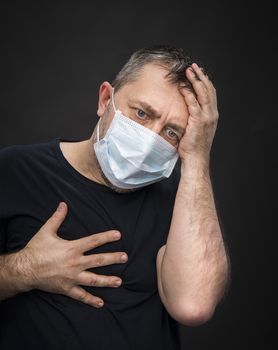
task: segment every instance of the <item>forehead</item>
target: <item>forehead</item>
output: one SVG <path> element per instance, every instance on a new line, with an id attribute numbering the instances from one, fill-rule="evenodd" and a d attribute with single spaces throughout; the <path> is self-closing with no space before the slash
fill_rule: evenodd
<path id="1" fill-rule="evenodd" d="M 162 116 L 167 114 L 176 119 L 176 121 L 183 119 L 189 114 L 183 97 L 179 91 L 177 85 L 169 82 L 166 78 L 167 70 L 159 65 L 151 63 L 153 64 L 147 64 L 143 67 L 138 76 L 134 81 L 127 84 L 122 87 L 119 92 L 125 99 L 140 100 L 146 102 L 151 105 L 154 109 L 158 110 Z"/>
<path id="2" fill-rule="evenodd" d="M 177 89 L 177 87 L 166 79 L 167 70 L 161 66 L 153 63 L 149 63 L 144 66 L 137 74 L 136 79 L 133 81 L 125 85 L 127 87 L 130 89 L 144 89 L 149 91 L 156 90 L 167 90 L 169 93 L 169 90 Z"/>

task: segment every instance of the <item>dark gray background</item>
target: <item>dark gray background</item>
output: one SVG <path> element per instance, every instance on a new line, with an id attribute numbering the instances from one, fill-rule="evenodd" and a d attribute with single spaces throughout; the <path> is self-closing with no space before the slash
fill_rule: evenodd
<path id="1" fill-rule="evenodd" d="M 277 146 L 275 142 L 277 132 L 276 81 L 277 59 L 274 9 L 265 1 L 254 5 L 250 0 L 241 3 L 232 1 L 217 2 L 179 1 L 174 0 L 165 2 L 146 1 L 123 3 L 118 1 L 110 2 L 101 1 L 51 2 L 1 1 L 1 41 L 2 55 L 0 148 L 14 144 L 23 144 L 46 141 L 56 137 L 75 139 L 89 139 L 97 120 L 96 111 L 99 84 L 105 80 L 111 81 L 133 51 L 149 44 L 169 44 L 182 47 L 211 71 L 217 92 L 220 117 L 211 155 L 211 170 L 215 196 L 230 253 L 232 265 L 232 283 L 228 296 L 218 307 L 214 316 L 207 324 L 197 327 L 182 327 L 184 349 L 250 349 L 254 347 L 270 349 L 274 348 L 274 337 L 277 308 L 276 266 L 277 248 L 277 190 Z"/>

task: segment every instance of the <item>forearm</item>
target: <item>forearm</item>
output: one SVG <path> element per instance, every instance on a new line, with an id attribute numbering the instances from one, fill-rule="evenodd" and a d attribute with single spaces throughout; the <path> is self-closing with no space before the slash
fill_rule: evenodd
<path id="1" fill-rule="evenodd" d="M 19 293 L 27 291 L 31 289 L 31 271 L 29 267 L 30 266 L 27 255 L 22 250 L 17 252 L 0 255 L 0 301 L 14 296 Z"/>
<path id="2" fill-rule="evenodd" d="M 182 163 L 180 183 L 177 192 L 170 229 L 161 265 L 161 281 L 165 298 L 170 305 L 188 305 L 189 310 L 190 307 L 201 310 L 212 310 L 223 295 L 228 279 L 229 271 L 229 264 L 217 215 L 209 173 L 209 167 L 196 159 L 192 159 L 186 163 Z"/>

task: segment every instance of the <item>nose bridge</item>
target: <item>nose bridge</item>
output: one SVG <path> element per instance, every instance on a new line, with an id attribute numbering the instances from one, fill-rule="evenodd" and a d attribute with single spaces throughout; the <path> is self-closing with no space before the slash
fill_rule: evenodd
<path id="1" fill-rule="evenodd" d="M 163 129 L 163 127 L 164 127 L 162 122 L 161 122 L 160 118 L 156 118 L 152 119 L 148 124 L 147 127 L 154 132 L 160 135 Z"/>

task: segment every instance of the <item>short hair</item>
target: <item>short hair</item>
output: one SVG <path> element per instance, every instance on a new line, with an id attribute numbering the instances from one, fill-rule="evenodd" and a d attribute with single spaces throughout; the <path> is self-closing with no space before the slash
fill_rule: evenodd
<path id="1" fill-rule="evenodd" d="M 149 63 L 153 63 L 163 67 L 169 72 L 165 75 L 168 81 L 174 84 L 181 84 L 181 86 L 194 92 L 192 85 L 185 75 L 185 70 L 193 63 L 198 61 L 192 57 L 186 54 L 183 49 L 168 45 L 155 45 L 153 46 L 145 47 L 134 52 L 116 76 L 112 83 L 112 85 L 116 91 L 126 84 L 135 81 L 143 67 Z M 202 64 L 202 70 L 207 76 L 208 74 Z"/>

